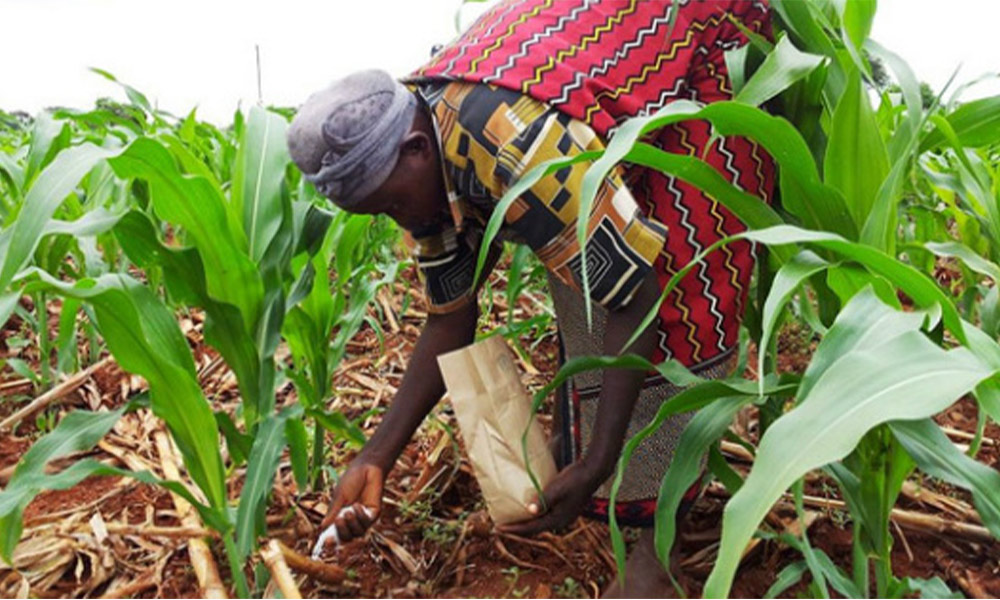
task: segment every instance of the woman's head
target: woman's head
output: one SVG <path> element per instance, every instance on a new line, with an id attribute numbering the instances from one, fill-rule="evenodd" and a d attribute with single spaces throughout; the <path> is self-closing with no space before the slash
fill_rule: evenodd
<path id="1" fill-rule="evenodd" d="M 412 92 L 383 71 L 372 70 L 355 73 L 312 95 L 300 109 L 288 131 L 287 140 L 292 159 L 318 191 L 342 208 L 351 212 L 388 215 L 408 230 L 420 229 L 438 221 L 447 209 L 437 144 L 430 117 Z"/>

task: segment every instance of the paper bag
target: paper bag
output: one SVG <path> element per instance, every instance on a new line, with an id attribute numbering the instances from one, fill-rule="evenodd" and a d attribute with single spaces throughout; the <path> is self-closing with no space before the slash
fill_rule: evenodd
<path id="1" fill-rule="evenodd" d="M 467 452 L 492 519 L 497 524 L 504 524 L 531 518 L 526 506 L 535 498 L 536 492 L 527 471 L 522 450 L 522 436 L 531 416 L 531 398 L 526 392 L 505 341 L 497 335 L 462 349 L 438 356 L 438 360 L 466 447 Z M 527 457 L 542 489 L 556 475 L 556 465 L 547 447 L 546 438 L 536 419 L 532 424 L 527 439 Z"/>

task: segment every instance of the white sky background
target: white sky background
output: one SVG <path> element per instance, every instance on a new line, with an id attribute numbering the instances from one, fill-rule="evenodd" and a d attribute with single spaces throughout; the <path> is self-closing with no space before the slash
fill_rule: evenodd
<path id="1" fill-rule="evenodd" d="M 217 0 L 0 0 L 0 103 L 0 108 L 34 113 L 47 106 L 90 107 L 100 95 L 124 99 L 121 89 L 88 70 L 91 65 L 105 69 L 144 93 L 161 108 L 182 116 L 197 105 L 199 117 L 227 124 L 240 101 L 246 107 L 258 99 L 254 45 L 260 44 L 264 103 L 295 106 L 334 79 L 364 67 L 382 67 L 398 77 L 427 61 L 432 44 L 448 42 L 455 34 L 454 15 L 460 0 L 285 0 L 281 2 Z M 964 82 L 990 71 L 1000 71 L 1000 53 L 992 42 L 1000 15 L 1000 3 L 995 0 L 880 0 L 872 37 L 903 57 L 923 80 L 939 90 L 960 62 L 964 64 L 956 82 Z M 1000 93 L 1000 83 L 994 81 L 972 88 L 966 98 Z M 470 23 L 487 5 L 472 4 L 463 9 L 463 23 Z"/>

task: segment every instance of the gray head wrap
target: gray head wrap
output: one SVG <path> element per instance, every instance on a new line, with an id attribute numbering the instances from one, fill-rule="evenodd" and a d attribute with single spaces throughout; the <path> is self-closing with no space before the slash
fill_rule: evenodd
<path id="1" fill-rule="evenodd" d="M 292 159 L 318 191 L 343 208 L 355 206 L 383 183 L 396 165 L 400 142 L 411 128 L 417 104 L 416 96 L 383 70 L 369 70 L 355 73 L 335 82 L 325 89 L 310 96 L 298 112 L 287 133 L 287 142 Z"/>

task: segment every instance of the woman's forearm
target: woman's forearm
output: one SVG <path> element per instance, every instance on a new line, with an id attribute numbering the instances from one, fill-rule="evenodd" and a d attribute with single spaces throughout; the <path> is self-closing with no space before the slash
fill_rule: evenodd
<path id="1" fill-rule="evenodd" d="M 643 370 L 623 369 L 605 369 L 590 444 L 583 459 L 592 471 L 597 482 L 603 482 L 613 471 L 621 450 L 635 404 L 647 373 Z M 651 272 L 646 277 L 629 304 L 621 309 L 609 312 L 603 342 L 603 354 L 608 355 L 617 355 L 659 298 L 660 292 L 655 274 Z M 623 354 L 635 354 L 647 359 L 651 359 L 655 346 L 655 319 Z"/>
<path id="2" fill-rule="evenodd" d="M 381 467 L 384 473 L 388 473 L 420 424 L 444 393 L 445 388 L 437 361 L 438 355 L 458 349 L 471 343 L 474 338 L 479 309 L 474 301 L 466 306 L 446 315 L 430 315 L 415 347 L 400 386 L 382 421 L 363 449 L 361 455 Z"/>

